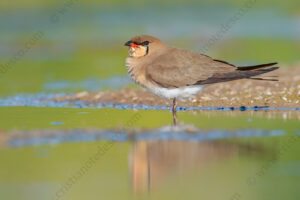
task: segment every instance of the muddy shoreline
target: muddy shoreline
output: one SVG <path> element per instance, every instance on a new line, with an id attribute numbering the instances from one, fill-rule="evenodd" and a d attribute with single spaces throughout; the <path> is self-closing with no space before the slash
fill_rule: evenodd
<path id="1" fill-rule="evenodd" d="M 178 101 L 179 106 L 187 107 L 198 106 L 223 106 L 221 107 L 258 106 L 285 107 L 300 107 L 300 67 L 288 67 L 286 68 L 282 68 L 274 72 L 266 74 L 271 77 L 278 76 L 278 82 L 271 81 L 251 80 L 240 80 L 224 83 L 217 83 L 206 88 L 200 93 L 193 98 Z M 124 89 L 117 91 L 111 91 L 89 92 L 86 91 L 53 99 L 58 102 L 71 101 L 81 101 L 94 103 L 96 104 L 100 102 L 107 103 L 138 105 L 140 104 L 152 106 L 170 106 L 172 102 L 171 100 L 158 97 L 150 93 L 145 88 L 141 88 L 137 89 Z"/>

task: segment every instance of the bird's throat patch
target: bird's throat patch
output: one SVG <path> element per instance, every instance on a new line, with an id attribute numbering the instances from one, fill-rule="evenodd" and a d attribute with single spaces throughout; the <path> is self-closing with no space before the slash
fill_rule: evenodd
<path id="1" fill-rule="evenodd" d="M 129 49 L 129 55 L 132 57 L 140 57 L 144 56 L 148 54 L 148 47 L 146 46 L 137 45 L 139 46 L 137 47 L 130 46 Z"/>

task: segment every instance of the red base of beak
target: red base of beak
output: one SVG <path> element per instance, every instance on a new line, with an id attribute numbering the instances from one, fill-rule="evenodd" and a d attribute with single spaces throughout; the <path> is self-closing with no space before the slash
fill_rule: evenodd
<path id="1" fill-rule="evenodd" d="M 140 46 L 134 43 L 132 43 L 131 42 L 130 47 L 138 47 Z"/>

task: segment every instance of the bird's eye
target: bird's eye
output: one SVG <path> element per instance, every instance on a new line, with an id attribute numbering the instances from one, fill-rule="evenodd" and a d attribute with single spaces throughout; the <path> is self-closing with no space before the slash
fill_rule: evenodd
<path id="1" fill-rule="evenodd" d="M 149 41 L 145 41 L 141 44 L 144 45 L 148 45 L 149 43 Z"/>

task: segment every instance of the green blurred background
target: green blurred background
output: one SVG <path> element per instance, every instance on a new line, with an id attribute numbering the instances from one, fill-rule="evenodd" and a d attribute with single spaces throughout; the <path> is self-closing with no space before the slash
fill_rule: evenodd
<path id="1" fill-rule="evenodd" d="M 147 34 L 159 37 L 167 43 L 182 48 L 187 48 L 204 53 L 219 59 L 224 59 L 235 64 L 251 64 L 277 61 L 283 66 L 299 61 L 300 43 L 300 2 L 296 0 L 283 1 L 275 0 L 268 0 L 258 1 L 254 0 L 242 1 L 235 0 L 225 1 L 220 0 L 206 1 L 191 0 L 187 1 L 157 1 L 99 1 L 91 0 L 41 1 L 35 0 L 21 1 L 16 1 L 1 1 L 0 9 L 0 96 L 6 96 L 18 93 L 53 92 L 61 91 L 68 92 L 72 91 L 112 89 L 126 87 L 130 87 L 130 80 L 126 77 L 125 60 L 128 51 L 123 45 L 130 37 L 141 34 Z M 225 24 L 230 24 L 229 28 L 218 36 L 217 40 L 212 40 Z M 109 82 L 96 82 L 100 78 Z M 29 49 L 25 49 L 30 41 L 32 42 Z M 18 59 L 13 62 L 15 55 Z"/>
<path id="2" fill-rule="evenodd" d="M 277 61 L 283 68 L 299 64 L 300 42 L 300 0 L 281 1 L 277 0 L 207 0 L 203 1 L 187 0 L 121 1 L 81 0 L 2 0 L 0 6 L 0 97 L 13 96 L 20 93 L 95 91 L 128 87 L 135 87 L 127 75 L 125 64 L 128 49 L 122 45 L 133 36 L 141 34 L 149 34 L 160 38 L 171 45 L 204 53 L 219 59 L 223 59 L 235 64 L 253 64 Z M 300 134 L 299 113 L 276 112 L 233 112 L 227 113 L 221 112 L 178 112 L 179 119 L 183 122 L 205 130 L 233 131 L 256 130 L 280 130 L 286 133 L 285 136 L 238 138 L 202 142 L 192 141 L 158 141 L 118 142 L 78 181 L 69 188 L 59 199 L 202 199 L 294 199 L 299 199 L 299 139 L 289 143 L 289 135 Z M 90 129 L 119 129 L 138 113 L 142 116 L 130 128 L 155 129 L 172 123 L 171 113 L 166 110 L 122 110 L 111 108 L 100 109 L 64 108 L 0 107 L 0 199 L 29 199 L 55 199 L 57 193 L 97 150 L 105 141 L 66 143 L 51 145 L 28 146 L 16 148 L 9 146 L 10 131 L 20 131 L 26 140 L 27 131 L 35 130 L 38 138 L 48 137 L 41 134 L 39 130 L 61 130 L 63 139 L 63 130 Z M 255 175 L 272 159 L 276 159 L 261 176 Z M 139 196 L 134 195 L 134 191 L 140 187 L 146 191 Z M 254 176 L 256 183 L 249 186 L 247 179 Z M 151 184 L 151 193 L 144 188 L 147 184 Z M 151 166 L 151 177 L 146 169 Z M 222 32 L 224 26 L 230 27 Z M 59 121 L 61 125 L 52 125 Z M 284 146 L 285 152 L 281 153 Z"/>

